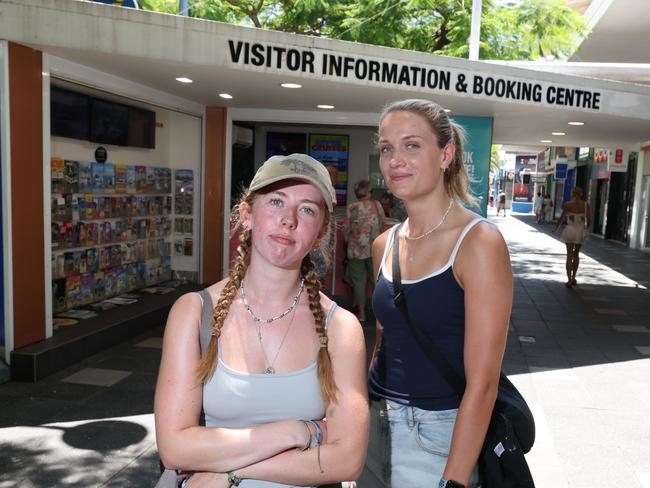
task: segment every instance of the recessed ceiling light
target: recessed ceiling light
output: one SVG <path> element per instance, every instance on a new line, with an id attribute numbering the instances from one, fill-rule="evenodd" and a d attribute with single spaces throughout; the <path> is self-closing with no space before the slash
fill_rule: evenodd
<path id="1" fill-rule="evenodd" d="M 49 73 L 47 72 L 42 72 L 42 76 L 49 76 Z"/>
<path id="2" fill-rule="evenodd" d="M 569 124 L 567 125 L 580 126 L 584 125 L 584 122 L 575 121 L 571 121 L 567 123 Z"/>
<path id="3" fill-rule="evenodd" d="M 542 140 L 540 140 L 540 142 L 545 143 L 552 143 L 552 140 L 544 139 Z"/>
<path id="4" fill-rule="evenodd" d="M 318 107 L 316 108 L 329 110 L 331 109 L 334 109 L 335 107 L 334 105 L 324 104 L 320 104 L 316 106 Z"/>
<path id="5" fill-rule="evenodd" d="M 286 88 L 293 89 L 302 88 L 302 85 L 295 83 L 281 83 L 280 86 Z"/>
<path id="6" fill-rule="evenodd" d="M 552 135 L 561 136 L 567 135 L 563 132 L 552 132 Z"/>
<path id="7" fill-rule="evenodd" d="M 232 99 L 233 97 L 233 96 L 227 93 L 221 93 L 218 95 L 222 98 L 227 99 Z"/>
<path id="8" fill-rule="evenodd" d="M 446 109 L 445 107 L 444 111 L 448 113 L 451 112 L 451 109 Z"/>
<path id="9" fill-rule="evenodd" d="M 193 81 L 193 80 L 186 77 L 177 77 L 176 80 L 182 83 L 192 83 Z"/>

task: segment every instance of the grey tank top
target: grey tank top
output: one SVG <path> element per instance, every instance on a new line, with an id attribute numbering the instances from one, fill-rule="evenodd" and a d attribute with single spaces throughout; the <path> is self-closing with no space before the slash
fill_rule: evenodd
<path id="1" fill-rule="evenodd" d="M 217 367 L 213 376 L 203 387 L 203 405 L 206 427 L 243 427 L 290 419 L 322 419 L 325 415 L 326 405 L 320 393 L 316 360 L 303 369 L 286 373 L 277 373 L 272 375 L 242 372 L 234 370 L 224 363 L 219 356 Z M 210 340 L 213 305 L 209 293 L 203 289 L 199 294 L 203 303 L 200 331 L 201 351 L 205 348 Z M 292 486 L 270 482 L 255 480 L 243 480 L 239 488 L 278 488 Z M 337 306 L 334 301 L 327 311 L 325 325 L 326 330 Z"/>

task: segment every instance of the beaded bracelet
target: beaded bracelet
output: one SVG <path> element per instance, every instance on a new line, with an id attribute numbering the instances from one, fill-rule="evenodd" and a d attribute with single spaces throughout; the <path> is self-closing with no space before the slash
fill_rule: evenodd
<path id="1" fill-rule="evenodd" d="M 307 421 L 303 420 L 301 420 L 305 426 L 308 432 L 308 439 L 304 447 L 299 450 L 304 451 L 310 448 L 312 443 L 312 439 L 313 439 L 311 430 Z"/>
<path id="2" fill-rule="evenodd" d="M 317 460 L 319 469 L 321 474 L 325 474 L 321 464 L 320 453 L 320 447 L 322 443 L 323 436 L 320 426 L 316 421 L 312 420 L 308 420 L 308 422 L 314 425 L 316 430 L 316 443 L 317 453 Z"/>
<path id="3" fill-rule="evenodd" d="M 316 443 L 314 446 L 309 446 L 312 447 L 317 447 L 321 445 L 323 436 L 321 427 L 320 426 L 316 421 L 312 420 L 308 420 L 307 422 L 308 422 L 314 426 L 316 434 L 315 433 L 316 437 L 315 439 Z"/>
<path id="4" fill-rule="evenodd" d="M 242 480 L 242 478 L 233 471 L 230 471 L 227 473 L 229 485 L 231 487 L 233 486 L 238 487 Z"/>

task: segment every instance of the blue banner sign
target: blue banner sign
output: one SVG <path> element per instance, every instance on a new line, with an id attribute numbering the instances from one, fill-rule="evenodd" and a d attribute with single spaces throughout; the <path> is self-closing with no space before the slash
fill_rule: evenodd
<path id="1" fill-rule="evenodd" d="M 464 128 L 466 135 L 466 139 L 464 147 L 463 160 L 464 165 L 472 181 L 470 191 L 478 200 L 478 213 L 485 217 L 487 216 L 487 204 L 489 188 L 489 171 L 492 139 L 493 119 L 488 117 L 453 117 L 454 121 Z"/>
<path id="2" fill-rule="evenodd" d="M 555 170 L 555 179 L 558 180 L 564 180 L 567 178 L 568 164 L 566 163 L 556 163 Z"/>

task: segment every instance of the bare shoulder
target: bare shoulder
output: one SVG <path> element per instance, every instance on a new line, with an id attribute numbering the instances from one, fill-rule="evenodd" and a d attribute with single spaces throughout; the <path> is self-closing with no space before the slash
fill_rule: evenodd
<path id="1" fill-rule="evenodd" d="M 387 242 L 391 235 L 395 226 L 393 226 L 382 233 L 374 240 L 372 246 L 372 251 L 374 255 L 377 251 L 382 254 Z"/>
<path id="2" fill-rule="evenodd" d="M 225 286 L 229 282 L 229 278 L 227 277 L 218 282 L 211 285 L 205 289 L 210 295 L 212 300 L 213 305 L 216 305 L 219 298 Z"/>
<path id="3" fill-rule="evenodd" d="M 488 221 L 484 220 L 474 225 L 467 234 L 463 242 L 456 260 L 461 263 L 468 261 L 472 262 L 486 260 L 492 260 L 496 258 L 502 258 L 508 255 L 507 247 L 504 238 L 496 225 Z"/>
<path id="4" fill-rule="evenodd" d="M 328 336 L 330 353 L 335 354 L 342 351 L 348 351 L 365 347 L 364 337 L 362 328 L 357 318 L 354 314 L 340 306 L 336 305 L 336 307 L 332 314 L 328 327 Z M 321 293 L 321 304 L 326 312 L 327 312 L 334 302 L 325 295 Z"/>

